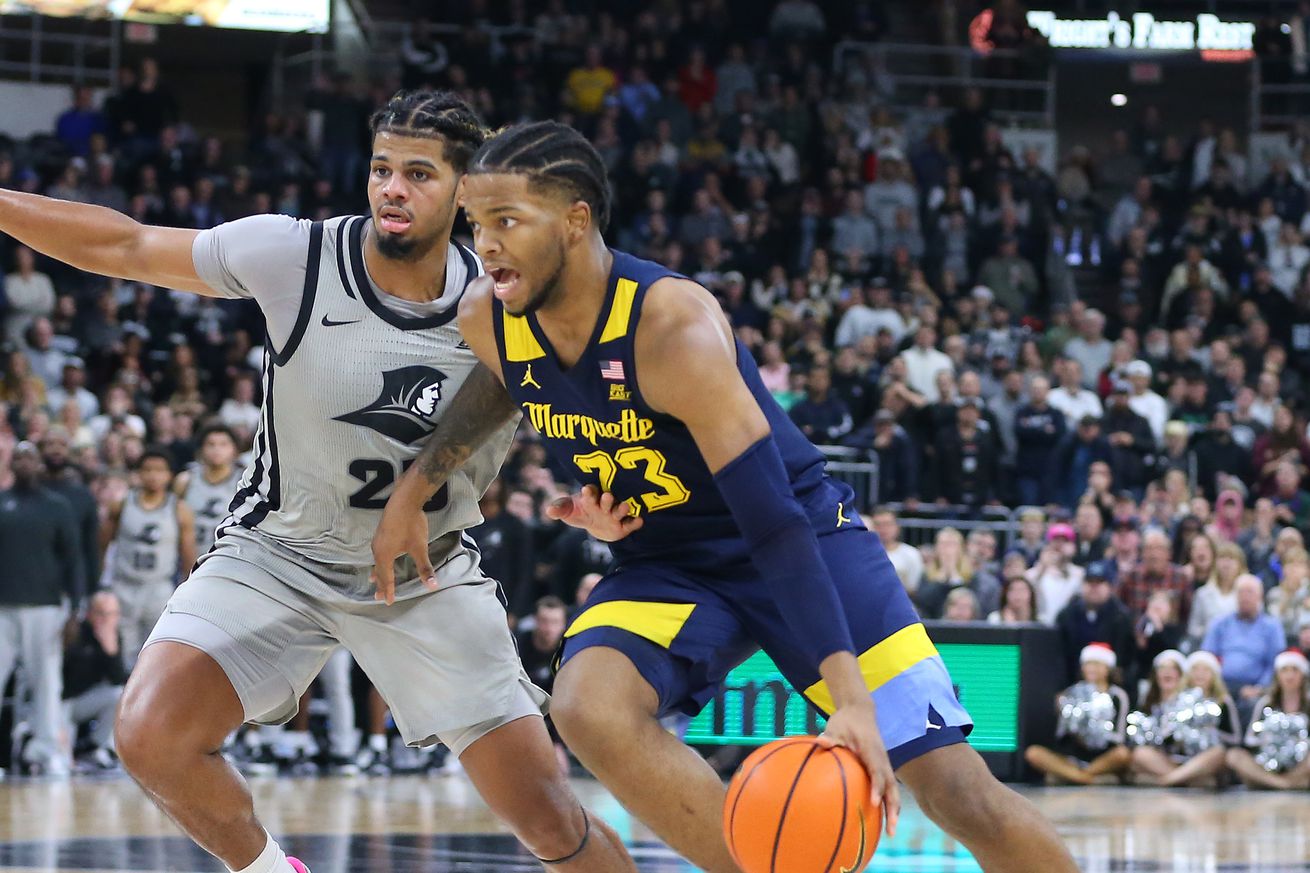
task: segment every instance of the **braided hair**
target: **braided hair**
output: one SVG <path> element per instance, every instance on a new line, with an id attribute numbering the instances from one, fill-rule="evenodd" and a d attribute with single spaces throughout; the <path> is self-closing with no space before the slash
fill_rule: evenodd
<path id="1" fill-rule="evenodd" d="M 480 117 L 461 97 L 449 91 L 403 90 L 393 95 L 387 103 L 373 114 L 370 120 L 372 136 L 385 132 L 407 137 L 436 138 L 442 141 L 444 158 L 460 173 L 464 173 L 473 155 L 486 140 L 489 134 Z"/>
<path id="2" fill-rule="evenodd" d="M 610 219 L 612 196 L 604 162 L 594 146 L 575 129 L 554 120 L 513 125 L 489 138 L 475 154 L 468 169 L 469 174 L 504 173 L 526 175 L 530 185 L 549 185 L 561 190 L 572 200 L 581 200 L 589 205 L 597 228 L 603 233 Z"/>

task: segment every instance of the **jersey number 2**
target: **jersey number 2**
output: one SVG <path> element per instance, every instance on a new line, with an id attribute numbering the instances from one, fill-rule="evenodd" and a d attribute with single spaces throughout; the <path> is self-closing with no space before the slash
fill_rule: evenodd
<path id="1" fill-rule="evenodd" d="M 413 458 L 403 462 L 398 473 L 393 463 L 385 459 L 357 459 L 349 464 L 348 471 L 351 476 L 365 484 L 348 498 L 348 505 L 354 508 L 373 510 L 382 510 L 385 506 L 388 498 L 381 493 L 388 489 L 401 474 L 413 463 Z M 444 484 L 423 507 L 423 511 L 429 513 L 444 509 L 448 502 L 448 486 Z"/>
<path id="2" fill-rule="evenodd" d="M 644 478 L 651 484 L 656 486 L 661 490 L 642 493 L 639 498 L 647 510 L 653 512 L 685 503 L 690 497 L 690 493 L 678 477 L 665 471 L 666 459 L 662 452 L 643 446 L 634 446 L 621 449 L 612 455 L 602 450 L 573 456 L 575 465 L 585 473 L 598 473 L 602 491 L 611 492 L 618 468 L 634 470 L 644 466 Z M 641 507 L 633 497 L 628 499 L 633 515 L 639 514 Z"/>

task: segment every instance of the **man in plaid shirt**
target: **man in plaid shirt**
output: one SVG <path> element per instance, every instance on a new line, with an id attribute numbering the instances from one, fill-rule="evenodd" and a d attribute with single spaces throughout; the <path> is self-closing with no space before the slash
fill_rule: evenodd
<path id="1" fill-rule="evenodd" d="M 1143 537 L 1142 560 L 1136 568 L 1121 577 L 1118 594 L 1135 616 L 1142 614 L 1151 595 L 1156 591 L 1165 590 L 1174 592 L 1179 606 L 1179 619 L 1185 626 L 1190 610 L 1194 585 L 1189 572 L 1171 562 L 1171 546 L 1168 536 L 1160 530 L 1150 530 Z"/>

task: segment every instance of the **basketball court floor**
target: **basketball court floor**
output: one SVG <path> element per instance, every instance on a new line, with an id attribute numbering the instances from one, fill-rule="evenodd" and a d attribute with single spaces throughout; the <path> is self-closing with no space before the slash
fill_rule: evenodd
<path id="1" fill-rule="evenodd" d="M 251 783 L 262 819 L 288 851 L 303 858 L 315 873 L 457 873 L 524 873 L 541 870 L 491 816 L 463 776 L 419 777 L 261 780 Z M 1222 793 L 1093 787 L 1077 789 L 1023 789 L 1057 824 L 1085 872 L 1172 871 L 1179 873 L 1310 873 L 1310 794 L 1282 795 L 1233 790 Z M 219 871 L 223 868 L 181 836 L 126 778 L 98 780 L 75 778 L 72 782 L 11 781 L 0 784 L 0 871 L 179 871 Z M 927 821 L 908 800 L 896 839 L 882 842 L 868 870 L 961 873 L 980 869 L 967 853 Z M 583 800 L 613 824 L 627 841 L 643 873 L 690 873 L 696 869 L 677 858 L 630 817 L 594 781 L 576 783 Z"/>

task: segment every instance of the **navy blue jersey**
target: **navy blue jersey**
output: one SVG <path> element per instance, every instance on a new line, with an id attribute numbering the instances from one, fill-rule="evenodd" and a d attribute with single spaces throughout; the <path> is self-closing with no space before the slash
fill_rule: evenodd
<path id="1" fill-rule="evenodd" d="M 494 299 L 493 322 L 504 378 L 509 392 L 558 464 L 575 472 L 580 483 L 594 484 L 628 502 L 645 523 L 638 531 L 611 545 L 619 565 L 653 561 L 668 565 L 695 567 L 702 572 L 732 571 L 750 558 L 747 546 L 690 432 L 680 420 L 650 409 L 641 396 L 633 344 L 647 289 L 660 278 L 678 275 L 655 263 L 612 249 L 613 262 L 605 304 L 585 351 L 572 367 L 564 369 L 534 315 L 512 316 Z M 738 369 L 768 419 L 797 498 L 820 533 L 841 526 L 861 526 L 849 487 L 826 477 L 823 456 L 793 424 L 764 387 L 749 351 L 737 342 Z M 696 380 L 696 361 L 686 361 L 685 378 L 689 387 Z"/>

